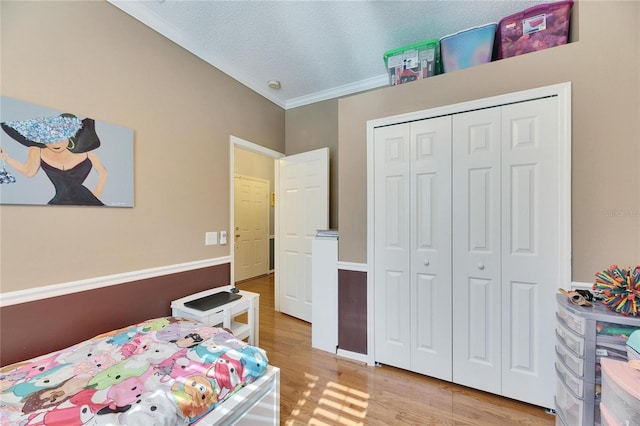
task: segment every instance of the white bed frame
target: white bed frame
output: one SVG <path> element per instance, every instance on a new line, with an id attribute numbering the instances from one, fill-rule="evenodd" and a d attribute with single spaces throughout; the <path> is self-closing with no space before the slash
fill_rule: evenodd
<path id="1" fill-rule="evenodd" d="M 268 425 L 279 426 L 280 422 L 280 369 L 269 365 L 263 375 L 237 392 L 196 423 L 197 426 L 221 425 L 254 426 L 264 426 Z"/>

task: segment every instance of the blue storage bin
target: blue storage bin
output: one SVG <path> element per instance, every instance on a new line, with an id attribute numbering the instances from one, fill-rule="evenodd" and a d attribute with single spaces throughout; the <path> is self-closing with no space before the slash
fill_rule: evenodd
<path id="1" fill-rule="evenodd" d="M 443 72 L 448 72 L 468 68 L 473 66 L 490 62 L 492 58 L 494 42 L 497 27 L 497 23 L 491 23 L 468 29 L 449 35 L 445 36 L 440 39 L 441 58 L 443 67 Z"/>

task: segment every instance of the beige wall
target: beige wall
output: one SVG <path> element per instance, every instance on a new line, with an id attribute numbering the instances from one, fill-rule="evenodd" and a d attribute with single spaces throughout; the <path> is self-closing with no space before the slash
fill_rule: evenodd
<path id="1" fill-rule="evenodd" d="M 328 145 L 331 157 L 331 227 L 340 227 L 340 261 L 366 262 L 366 120 L 567 81 L 573 82 L 573 280 L 591 282 L 593 273 L 611 263 L 640 264 L 640 174 L 640 46 L 640 3 L 633 1 L 582 1 L 579 5 L 580 42 L 412 83 L 284 111 L 105 2 L 16 2 L 0 1 L 1 46 L 0 94 L 135 129 L 135 205 L 134 209 L 20 206 L 0 206 L 0 291 L 4 292 L 228 255 L 230 246 L 204 246 L 204 232 L 229 228 L 228 160 L 229 134 L 290 155 Z"/>
<path id="2" fill-rule="evenodd" d="M 205 231 L 229 230 L 229 136 L 233 135 L 284 153 L 284 110 L 225 75 L 106 2 L 21 2 L 1 1 L 1 94 L 6 96 L 134 129 L 135 183 L 135 208 L 98 208 L 4 205 L 0 207 L 0 290 L 6 292 L 229 255 L 229 246 L 204 246 Z"/>
<path id="3" fill-rule="evenodd" d="M 572 215 L 573 281 L 592 282 L 594 273 L 614 263 L 625 265 L 640 265 L 640 121 L 640 1 L 583 1 L 575 6 L 574 17 L 579 23 L 579 41 L 563 46 L 496 62 L 395 87 L 390 87 L 341 99 L 339 103 L 339 217 L 340 225 L 339 255 L 342 262 L 366 262 L 366 159 L 366 124 L 367 120 L 564 82 L 572 82 Z"/>
<path id="4" fill-rule="evenodd" d="M 338 99 L 333 99 L 287 110 L 285 114 L 285 125 L 286 155 L 292 155 L 328 146 L 330 153 L 330 228 L 338 229 L 338 179 L 339 175 L 338 166 Z"/>

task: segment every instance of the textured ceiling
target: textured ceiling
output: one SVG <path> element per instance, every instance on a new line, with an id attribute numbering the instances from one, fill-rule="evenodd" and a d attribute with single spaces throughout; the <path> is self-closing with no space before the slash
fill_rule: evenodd
<path id="1" fill-rule="evenodd" d="M 109 0 L 112 4 L 268 99 L 286 109 L 387 85 L 388 80 L 382 55 L 387 51 L 418 42 L 441 37 L 464 29 L 499 21 L 504 17 L 545 1 L 514 0 L 333 1 L 303 0 L 293 1 L 141 0 Z M 273 79 L 280 80 L 281 90 L 269 89 L 267 82 Z"/>

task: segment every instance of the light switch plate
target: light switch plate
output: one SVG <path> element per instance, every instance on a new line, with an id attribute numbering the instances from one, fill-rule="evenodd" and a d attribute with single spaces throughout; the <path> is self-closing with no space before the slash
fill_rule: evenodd
<path id="1" fill-rule="evenodd" d="M 220 231 L 220 243 L 221 245 L 225 245 L 227 242 L 227 232 L 225 231 Z"/>
<path id="2" fill-rule="evenodd" d="M 205 235 L 205 245 L 215 245 L 219 242 L 217 241 L 218 237 L 217 232 L 206 232 Z"/>

